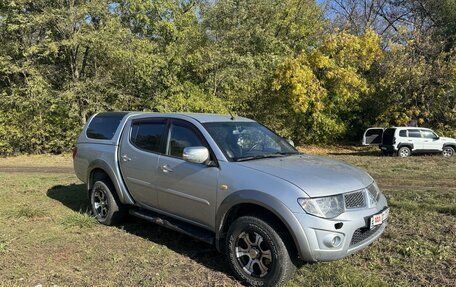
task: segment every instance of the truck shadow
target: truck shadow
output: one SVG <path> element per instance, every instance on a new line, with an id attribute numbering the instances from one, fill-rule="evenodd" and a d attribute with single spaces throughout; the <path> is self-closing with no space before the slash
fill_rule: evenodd
<path id="1" fill-rule="evenodd" d="M 157 225 L 136 217 L 128 216 L 123 224 L 116 227 L 129 233 L 148 240 L 157 244 L 163 245 L 172 250 L 186 256 L 207 267 L 215 271 L 222 272 L 231 275 L 231 271 L 225 262 L 221 259 L 222 255 L 218 253 L 214 246 L 205 243 L 188 236 L 166 228 Z M 58 185 L 51 188 L 47 191 L 47 196 L 62 203 L 65 206 L 76 212 L 91 214 L 90 206 L 86 191 L 85 184 L 71 184 L 69 185 Z"/>
<path id="2" fill-rule="evenodd" d="M 88 199 L 84 184 L 71 184 L 67 185 L 58 185 L 54 186 L 47 191 L 47 196 L 62 203 L 65 206 L 77 212 L 84 213 L 89 213 L 90 210 L 89 199 Z"/>

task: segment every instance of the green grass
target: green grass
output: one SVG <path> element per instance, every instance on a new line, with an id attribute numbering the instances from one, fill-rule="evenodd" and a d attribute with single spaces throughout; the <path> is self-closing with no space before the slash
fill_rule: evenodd
<path id="1" fill-rule="evenodd" d="M 4 241 L 0 241 L 0 254 L 3 253 L 7 252 L 7 249 L 9 242 Z"/>
<path id="2" fill-rule="evenodd" d="M 60 223 L 67 227 L 71 227 L 88 228 L 94 227 L 97 223 L 96 219 L 92 216 L 86 213 L 73 213 L 68 215 L 61 219 Z"/>
<path id="3" fill-rule="evenodd" d="M 40 208 L 36 208 L 27 206 L 23 206 L 16 209 L 10 210 L 9 214 L 9 218 L 38 218 L 46 216 L 48 214 L 46 210 Z"/>
<path id="4" fill-rule="evenodd" d="M 0 172 L 0 268 L 0 286 L 53 286 L 241 286 L 233 278 L 221 255 L 212 247 L 183 235 L 137 219 L 131 219 L 122 226 L 110 227 L 99 225 L 88 212 L 89 208 L 84 186 L 70 173 L 53 173 L 46 169 L 45 161 L 55 168 L 72 166 L 69 157 L 36 156 L 28 157 L 12 158 L 0 159 L 0 166 L 33 166 L 44 167 L 42 172 L 22 172 L 12 173 Z M 420 156 L 403 159 L 392 157 L 379 157 L 375 151 L 349 147 L 329 149 L 313 148 L 312 152 L 322 153 L 331 158 L 346 161 L 365 169 L 376 179 L 389 201 L 391 208 L 389 224 L 383 236 L 370 247 L 347 258 L 334 262 L 303 265 L 288 286 L 456 286 L 456 158 L 446 159 L 439 156 Z"/>

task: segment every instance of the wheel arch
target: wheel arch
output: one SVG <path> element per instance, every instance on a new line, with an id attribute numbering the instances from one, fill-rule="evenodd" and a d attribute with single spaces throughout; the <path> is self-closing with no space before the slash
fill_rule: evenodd
<path id="1" fill-rule="evenodd" d="M 111 183 L 115 190 L 115 194 L 121 203 L 128 204 L 133 204 L 133 202 L 129 196 L 125 197 L 121 187 L 116 176 L 115 175 L 114 171 L 110 168 L 109 164 L 101 160 L 96 160 L 90 164 L 87 173 L 87 190 L 88 196 L 90 196 L 90 192 L 96 180 L 101 179 L 108 179 Z"/>
<path id="2" fill-rule="evenodd" d="M 249 214 L 249 215 L 260 214 L 266 216 L 270 216 L 281 225 L 294 244 L 295 249 L 301 259 L 308 261 L 314 261 L 310 252 L 307 238 L 301 225 L 294 215 L 281 201 L 270 195 L 265 193 L 253 190 L 242 190 L 234 193 L 225 198 L 219 207 L 216 217 L 216 238 L 215 243 L 217 250 L 222 251 L 225 238 L 229 227 L 233 221 L 241 216 Z"/>
<path id="3" fill-rule="evenodd" d="M 443 146 L 444 149 L 445 147 L 449 146 L 456 150 L 456 143 L 444 143 Z"/>
<path id="4" fill-rule="evenodd" d="M 407 147 L 410 148 L 411 152 L 412 152 L 414 148 L 414 144 L 412 143 L 399 143 L 397 148 L 398 150 L 403 147 Z"/>

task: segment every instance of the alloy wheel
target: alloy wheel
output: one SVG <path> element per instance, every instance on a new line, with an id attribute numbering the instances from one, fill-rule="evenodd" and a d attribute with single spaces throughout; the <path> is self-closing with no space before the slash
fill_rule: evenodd
<path id="1" fill-rule="evenodd" d="M 399 153 L 400 157 L 408 157 L 410 154 L 410 150 L 406 148 L 404 148 L 400 150 Z"/>
<path id="2" fill-rule="evenodd" d="M 442 153 L 444 157 L 449 157 L 453 156 L 454 152 L 455 151 L 451 148 L 447 147 L 448 148 L 444 148 Z"/>
<path id="3" fill-rule="evenodd" d="M 271 249 L 267 243 L 264 240 L 262 236 L 255 232 L 241 232 L 237 238 L 235 247 L 236 257 L 238 262 L 242 268 L 248 275 L 261 278 L 267 275 L 269 271 L 272 266 L 272 256 Z"/>
<path id="4" fill-rule="evenodd" d="M 101 188 L 98 188 L 93 191 L 94 192 L 93 197 L 93 206 L 94 208 L 95 216 L 100 218 L 101 219 L 105 219 L 108 215 L 109 209 L 108 198 L 105 191 Z"/>

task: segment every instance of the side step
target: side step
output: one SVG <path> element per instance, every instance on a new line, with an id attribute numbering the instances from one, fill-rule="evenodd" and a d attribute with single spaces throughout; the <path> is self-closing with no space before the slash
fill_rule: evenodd
<path id="1" fill-rule="evenodd" d="M 132 215 L 173 230 L 182 233 L 209 244 L 214 244 L 215 240 L 214 233 L 204 229 L 176 219 L 158 213 L 143 209 L 130 209 L 129 212 Z"/>

